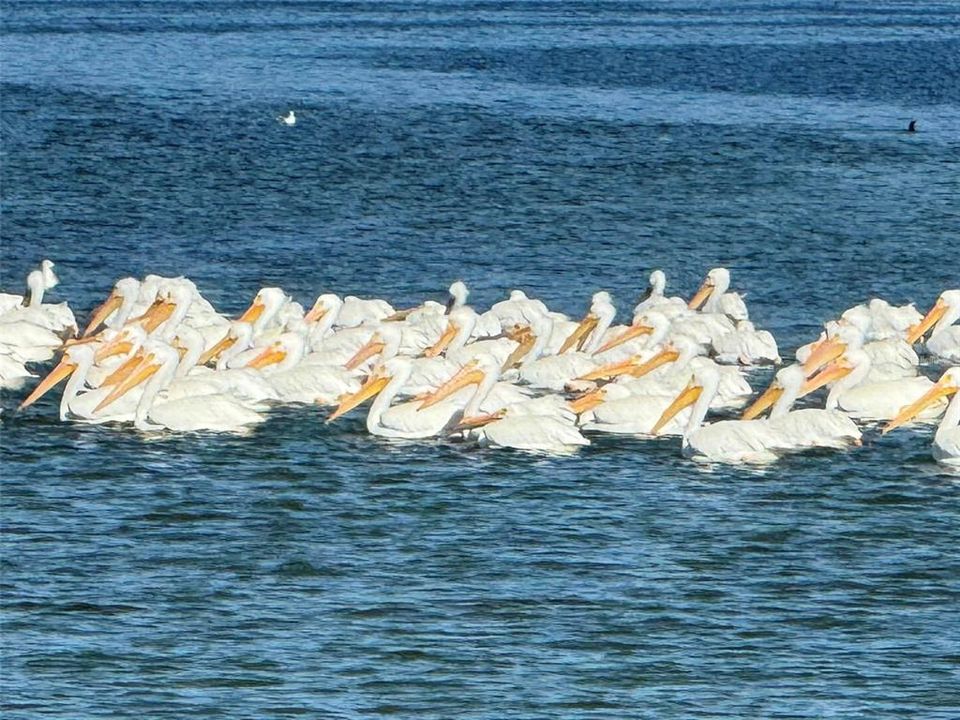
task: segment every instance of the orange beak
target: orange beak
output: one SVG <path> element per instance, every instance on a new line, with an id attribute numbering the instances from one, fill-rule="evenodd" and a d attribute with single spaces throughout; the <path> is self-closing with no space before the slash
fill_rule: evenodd
<path id="1" fill-rule="evenodd" d="M 22 410 L 33 404 L 49 391 L 72 373 L 76 369 L 77 365 L 64 357 L 56 367 L 44 378 L 27 398 L 19 405 L 18 410 Z"/>
<path id="2" fill-rule="evenodd" d="M 653 332 L 653 328 L 643 325 L 634 325 L 627 329 L 617 337 L 609 341 L 600 347 L 593 355 L 602 353 L 608 350 L 623 344 L 638 337 L 651 334 Z"/>
<path id="3" fill-rule="evenodd" d="M 121 306 L 123 299 L 119 294 L 113 292 L 104 303 L 103 303 L 95 310 L 81 337 L 87 337 L 93 333 L 111 314 Z"/>
<path id="4" fill-rule="evenodd" d="M 287 353 L 280 344 L 274 343 L 266 348 L 252 360 L 247 363 L 246 367 L 254 369 L 261 369 L 281 362 L 287 357 Z"/>
<path id="5" fill-rule="evenodd" d="M 237 342 L 237 338 L 233 336 L 229 333 L 209 349 L 202 353 L 197 364 L 202 366 L 209 362 L 218 360 L 222 353 L 231 347 Z"/>
<path id="6" fill-rule="evenodd" d="M 536 341 L 536 337 L 529 331 L 529 327 L 515 333 L 515 337 L 510 338 L 519 343 L 518 347 L 514 348 L 501 367 L 501 371 L 505 372 L 510 369 L 519 364 L 522 360 L 532 349 Z"/>
<path id="7" fill-rule="evenodd" d="M 599 321 L 599 317 L 592 313 L 588 313 L 581 321 L 577 327 L 565 341 L 559 350 L 558 354 L 563 354 L 575 346 L 579 350 L 582 346 Z"/>
<path id="8" fill-rule="evenodd" d="M 118 336 L 102 347 L 98 349 L 95 355 L 95 362 L 98 364 L 111 357 L 121 354 L 128 353 L 132 350 L 133 346 L 131 342 Z"/>
<path id="9" fill-rule="evenodd" d="M 804 364 L 804 371 L 808 376 L 815 372 L 828 363 L 840 357 L 847 348 L 847 344 L 836 338 L 828 338 L 818 343 L 817 344 Z"/>
<path id="10" fill-rule="evenodd" d="M 918 341 L 931 328 L 937 323 L 947 310 L 948 306 L 942 299 L 938 299 L 936 303 L 918 325 L 911 327 L 906 337 L 907 342 L 912 344 Z"/>
<path id="11" fill-rule="evenodd" d="M 578 415 L 593 409 L 602 404 L 605 400 L 605 392 L 603 388 L 597 388 L 597 389 L 586 393 L 577 399 L 568 402 L 568 406 Z"/>
<path id="12" fill-rule="evenodd" d="M 742 415 L 742 420 L 752 420 L 759 416 L 768 409 L 774 405 L 784 392 L 783 388 L 773 383 L 772 383 L 761 396 L 757 398 L 754 402 Z"/>
<path id="13" fill-rule="evenodd" d="M 434 345 L 427 349 L 423 354 L 427 357 L 434 357 L 443 352 L 456 336 L 459 331 L 459 327 L 453 321 L 448 321 L 446 328 Z"/>
<path id="14" fill-rule="evenodd" d="M 139 364 L 143 357 L 143 352 L 141 348 L 117 368 L 102 382 L 100 387 L 109 387 L 117 385 L 123 382 L 134 370 Z"/>
<path id="15" fill-rule="evenodd" d="M 265 309 L 265 305 L 258 295 L 251 304 L 238 319 L 239 321 L 253 323 L 262 315 Z"/>
<path id="16" fill-rule="evenodd" d="M 609 363 L 581 376 L 576 380 L 593 380 L 608 379 L 619 376 L 633 373 L 639 367 L 638 360 L 638 356 L 632 356 L 626 360 L 614 363 Z"/>
<path id="17" fill-rule="evenodd" d="M 482 382 L 484 378 L 484 373 L 476 368 L 476 362 L 472 361 L 467 363 L 449 379 L 434 391 L 424 398 L 418 410 L 422 410 L 435 405 L 459 390 L 470 385 Z"/>
<path id="18" fill-rule="evenodd" d="M 379 354 L 384 350 L 385 344 L 377 333 L 374 333 L 368 342 L 357 351 L 345 364 L 345 369 L 352 370 L 358 368 L 363 362 L 372 357 Z"/>
<path id="19" fill-rule="evenodd" d="M 105 408 L 154 375 L 160 369 L 160 364 L 155 361 L 155 356 L 151 353 L 144 356 L 135 369 L 100 402 L 94 410 L 94 414 Z"/>
<path id="20" fill-rule="evenodd" d="M 172 303 L 158 297 L 151 306 L 142 315 L 128 321 L 127 324 L 140 323 L 147 333 L 151 333 L 171 316 L 176 306 Z"/>
<path id="21" fill-rule="evenodd" d="M 702 306 L 713 291 L 714 287 L 713 281 L 709 278 L 706 278 L 696 293 L 691 299 L 688 304 L 688 308 L 692 310 L 697 310 Z"/>
<path id="22" fill-rule="evenodd" d="M 506 414 L 506 410 L 499 410 L 493 413 L 482 415 L 462 419 L 457 425 L 452 428 L 451 432 L 455 432 L 459 431 L 472 429 L 477 427 L 481 427 L 490 423 L 503 419 Z"/>
<path id="23" fill-rule="evenodd" d="M 630 373 L 633 377 L 642 377 L 650 373 L 663 365 L 674 362 L 680 357 L 680 353 L 671 346 L 667 345 L 657 354 L 639 366 L 635 367 Z"/>
<path id="24" fill-rule="evenodd" d="M 390 376 L 375 373 L 368 378 L 357 392 L 350 395 L 346 395 L 340 398 L 340 403 L 333 413 L 327 418 L 326 423 L 330 423 L 351 410 L 366 400 L 376 395 L 384 389 L 390 380 Z"/>
<path id="25" fill-rule="evenodd" d="M 946 378 L 942 378 L 937 383 L 915 402 L 902 408 L 898 414 L 881 430 L 885 434 L 913 419 L 928 407 L 936 403 L 942 398 L 950 396 L 958 391 L 958 387 L 954 385 Z"/>
<path id="26" fill-rule="evenodd" d="M 328 310 L 319 303 L 316 303 L 304 317 L 304 321 L 308 323 L 314 323 L 322 319 L 327 314 Z"/>
<path id="27" fill-rule="evenodd" d="M 841 358 L 829 365 L 820 372 L 806 381 L 802 387 L 799 396 L 803 397 L 826 385 L 833 383 L 849 375 L 853 368 L 849 365 Z"/>
<path id="28" fill-rule="evenodd" d="M 656 435 L 683 409 L 695 403 L 702 393 L 702 387 L 696 385 L 694 381 L 691 382 L 664 412 L 652 429 L 651 434 Z"/>

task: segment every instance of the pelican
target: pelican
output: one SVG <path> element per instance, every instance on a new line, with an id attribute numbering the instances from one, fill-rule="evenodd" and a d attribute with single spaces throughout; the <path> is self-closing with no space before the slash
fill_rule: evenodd
<path id="1" fill-rule="evenodd" d="M 417 323 L 429 318 L 434 318 L 435 316 L 448 314 L 455 309 L 465 306 L 469 294 L 469 290 L 463 281 L 458 280 L 451 284 L 448 289 L 449 297 L 445 305 L 430 299 L 416 307 L 398 311 L 384 319 L 388 321 L 398 321 L 402 320 L 413 323 Z"/>
<path id="2" fill-rule="evenodd" d="M 884 340 L 894 338 L 904 338 L 910 327 L 915 326 L 921 321 L 922 317 L 915 307 L 911 304 L 900 307 L 892 306 L 886 301 L 878 298 L 874 298 L 866 304 L 862 304 L 848 309 L 841 314 L 841 319 L 869 330 L 869 334 L 864 340 Z"/>
<path id="3" fill-rule="evenodd" d="M 53 357 L 57 348 L 64 343 L 57 333 L 25 320 L 9 322 L 0 323 L 0 346 L 4 347 L 9 355 L 20 363 L 45 362 Z"/>
<path id="4" fill-rule="evenodd" d="M 277 116 L 278 122 L 287 126 L 293 126 L 297 123 L 297 118 L 294 110 L 290 109 L 285 115 Z"/>
<path id="5" fill-rule="evenodd" d="M 725 268 L 714 268 L 708 272 L 701 286 L 688 305 L 689 309 L 696 310 L 702 307 L 704 313 L 720 313 L 735 321 L 748 320 L 749 316 L 745 303 L 739 294 L 726 292 L 730 285 L 730 272 Z"/>
<path id="6" fill-rule="evenodd" d="M 361 384 L 353 373 L 345 369 L 330 366 L 301 364 L 305 351 L 305 338 L 297 332 L 284 333 L 247 363 L 247 367 L 263 371 L 265 379 L 274 390 L 282 402 L 295 403 L 313 403 L 332 404 L 343 394 L 356 392 Z"/>
<path id="7" fill-rule="evenodd" d="M 390 359 L 375 369 L 360 388 L 342 397 L 337 408 L 327 419 L 327 423 L 332 422 L 367 399 L 376 396 L 368 412 L 366 426 L 370 433 L 377 436 L 398 439 L 418 439 L 431 437 L 441 434 L 455 423 L 463 406 L 463 394 L 421 411 L 419 401 L 412 401 L 390 406 L 393 400 L 408 382 L 413 368 L 411 359 L 399 356 Z"/>
<path id="8" fill-rule="evenodd" d="M 346 296 L 343 300 L 343 305 L 340 310 L 336 325 L 342 328 L 351 328 L 365 324 L 379 322 L 395 314 L 395 310 L 387 301 L 379 299 L 363 299 L 353 296 Z"/>
<path id="9" fill-rule="evenodd" d="M 524 326 L 529 324 L 531 318 L 539 315 L 556 316 L 541 300 L 529 298 L 523 290 L 512 290 L 509 294 L 508 299 L 495 303 L 482 317 L 489 316 L 494 317 L 502 329 L 519 325 Z M 565 319 L 565 316 L 559 316 Z"/>
<path id="10" fill-rule="evenodd" d="M 714 340 L 713 345 L 715 353 L 715 358 L 718 363 L 731 365 L 738 364 L 747 366 L 771 364 L 780 364 L 781 360 L 776 341 L 770 332 L 763 330 L 757 331 L 753 323 L 748 320 L 742 320 L 737 323 L 735 331 L 724 334 Z"/>
<path id="11" fill-rule="evenodd" d="M 578 380 L 593 381 L 614 378 L 634 395 L 655 395 L 674 394 L 686 385 L 691 378 L 693 361 L 705 353 L 704 347 L 693 339 L 681 333 L 659 346 L 654 346 L 618 363 L 611 363 L 596 367 L 592 371 L 580 376 Z M 744 406 L 753 390 L 739 369 L 731 366 L 718 366 L 712 361 L 707 361 L 714 365 L 719 381 L 715 407 L 734 409 Z"/>
<path id="12" fill-rule="evenodd" d="M 591 443 L 575 428 L 576 412 L 580 409 L 576 403 L 568 403 L 558 396 L 546 396 L 508 404 L 494 411 L 481 414 L 499 380 L 500 364 L 493 355 L 483 354 L 467 363 L 457 374 L 423 401 L 422 408 L 426 410 L 468 384 L 478 383 L 477 390 L 463 410 L 461 423 L 454 429 L 467 430 L 469 436 L 481 445 L 495 447 L 506 447 L 529 451 L 550 452 L 566 452 Z"/>
<path id="13" fill-rule="evenodd" d="M 917 376 L 919 359 L 909 343 L 902 339 L 893 337 L 865 342 L 870 333 L 869 326 L 862 316 L 853 316 L 836 322 L 828 322 L 819 340 L 797 349 L 796 356 L 798 361 L 804 363 L 808 375 L 844 353 L 848 349 L 862 350 L 870 358 L 870 370 L 865 382 L 878 382 Z"/>
<path id="14" fill-rule="evenodd" d="M 89 372 L 95 363 L 96 347 L 89 343 L 70 345 L 65 349 L 61 360 L 20 405 L 18 409 L 23 410 L 32 405 L 63 380 L 69 378 L 62 394 L 59 406 L 59 417 L 61 421 L 72 419 L 90 423 L 99 423 L 119 421 L 133 421 L 139 391 L 125 397 L 111 407 L 109 413 L 99 412 L 98 407 L 113 391 L 114 387 L 101 387 L 82 393 Z"/>
<path id="15" fill-rule="evenodd" d="M 818 409 L 812 408 L 792 410 L 793 403 L 806 392 L 806 373 L 802 365 L 797 364 L 780 369 L 768 388 L 743 414 L 743 420 L 753 420 L 772 405 L 768 423 L 786 439 L 792 447 L 818 447 L 843 448 L 861 443 L 861 433 L 854 422 L 846 415 L 834 409 Z"/>
<path id="16" fill-rule="evenodd" d="M 0 346 L 0 389 L 15 390 L 21 388 L 27 379 L 37 377 L 25 367 L 25 363 L 21 362 L 11 355 L 9 349 Z"/>
<path id="17" fill-rule="evenodd" d="M 825 406 L 829 410 L 839 409 L 855 418 L 865 420 L 888 420 L 896 415 L 900 408 L 915 401 L 926 393 L 934 384 L 928 378 L 920 376 L 873 382 L 869 380 L 871 361 L 869 355 L 861 349 L 851 349 L 811 378 L 806 388 L 807 393 L 825 385 L 831 385 Z M 937 417 L 943 410 L 943 403 L 924 409 L 923 418 Z M 805 365 L 805 371 L 809 372 L 809 367 Z"/>
<path id="18" fill-rule="evenodd" d="M 126 277 L 117 281 L 107 299 L 95 309 L 81 337 L 88 337 L 98 330 L 102 324 L 111 329 L 121 329 L 130 318 L 139 297 L 140 282 L 132 277 Z"/>
<path id="19" fill-rule="evenodd" d="M 62 337 L 71 337 L 77 333 L 77 324 L 73 313 L 66 303 L 52 304 L 43 302 L 45 292 L 59 285 L 59 280 L 53 270 L 54 262 L 44 259 L 39 268 L 28 273 L 26 280 L 27 290 L 24 296 L 4 294 L 0 301 L 0 325 L 18 322 L 25 322 L 39 326 Z"/>
<path id="20" fill-rule="evenodd" d="M 933 355 L 950 362 L 960 362 L 960 325 L 956 324 L 960 316 L 960 289 L 943 291 L 937 301 L 925 317 L 911 328 L 907 336 L 907 341 L 911 343 L 917 342 L 932 328 L 931 333 L 925 344 L 926 350 Z"/>
<path id="21" fill-rule="evenodd" d="M 134 418 L 134 426 L 141 431 L 171 430 L 178 432 L 212 431 L 217 432 L 242 432 L 263 421 L 264 417 L 226 394 L 207 394 L 169 399 L 158 396 L 162 391 L 173 382 L 180 359 L 178 351 L 163 341 L 152 340 L 144 346 L 145 354 L 140 364 L 129 377 L 117 389 L 115 393 L 117 399 L 121 398 L 132 389 L 144 383 L 143 390 L 137 403 Z"/>
<path id="22" fill-rule="evenodd" d="M 960 395 L 957 390 L 960 385 L 960 368 L 953 367 L 946 370 L 934 386 L 918 400 L 904 407 L 900 411 L 883 429 L 884 434 L 910 421 L 923 413 L 925 409 L 939 402 L 944 398 L 953 395 L 935 433 L 932 445 L 932 455 L 938 462 L 955 467 L 960 467 Z"/>
<path id="23" fill-rule="evenodd" d="M 693 409 L 682 435 L 682 453 L 698 462 L 765 464 L 775 462 L 779 456 L 789 445 L 781 434 L 765 422 L 750 420 L 726 420 L 703 426 L 704 420 L 719 386 L 720 378 L 715 365 L 708 363 L 698 364 L 693 368 L 693 379 L 665 411 L 652 430 L 652 434 L 656 435 L 684 408 L 693 405 Z"/>
<path id="24" fill-rule="evenodd" d="M 671 395 L 634 395 L 626 386 L 616 383 L 609 383 L 586 394 L 576 401 L 583 410 L 580 416 L 580 424 L 583 430 L 617 434 L 638 435 L 650 435 L 653 428 L 666 409 L 675 398 Z M 679 413 L 665 426 L 661 429 L 661 434 L 680 435 L 689 418 L 690 410 L 684 410 Z"/>
<path id="25" fill-rule="evenodd" d="M 638 324 L 637 320 L 639 316 L 654 310 L 671 319 L 677 316 L 689 314 L 689 310 L 686 301 L 679 297 L 665 297 L 664 292 L 666 284 L 666 277 L 663 271 L 658 269 L 651 272 L 648 287 L 644 295 L 635 307 L 633 312 L 634 318 L 634 325 Z"/>

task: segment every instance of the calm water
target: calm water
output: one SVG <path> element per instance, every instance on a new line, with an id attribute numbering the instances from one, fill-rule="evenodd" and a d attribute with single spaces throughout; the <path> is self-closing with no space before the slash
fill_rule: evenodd
<path id="1" fill-rule="evenodd" d="M 41 257 L 55 258 L 63 284 L 53 292 L 84 315 L 122 274 L 188 274 L 221 309 L 235 313 L 263 284 L 280 284 L 306 303 L 323 291 L 387 296 L 403 307 L 465 278 L 481 306 L 520 286 L 565 312 L 580 313 L 593 290 L 606 287 L 628 311 L 653 267 L 664 267 L 676 292 L 690 293 L 709 266 L 729 265 L 758 323 L 774 331 L 787 353 L 813 335 L 819 322 L 874 294 L 927 308 L 942 288 L 957 285 L 960 212 L 960 8 L 953 2 L 645 2 L 2 2 L 2 284 L 10 290 Z M 186 437 L 147 440 L 127 431 L 58 423 L 53 397 L 21 416 L 10 416 L 17 394 L 2 397 L 2 687 L 5 717 L 625 718 L 778 717 L 948 718 L 960 715 L 960 506 L 957 482 L 929 459 L 930 429 L 869 436 L 857 453 L 792 458 L 767 471 L 697 468 L 679 458 L 677 442 L 605 438 L 571 459 L 473 450 L 441 441 L 398 446 L 366 436 L 360 413 L 327 427 L 322 409 L 281 409 L 250 438 Z M 289 129 L 274 118 L 292 107 L 301 121 Z"/>

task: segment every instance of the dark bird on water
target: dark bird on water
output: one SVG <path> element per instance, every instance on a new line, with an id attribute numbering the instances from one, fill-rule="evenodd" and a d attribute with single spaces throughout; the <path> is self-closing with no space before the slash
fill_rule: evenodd
<path id="1" fill-rule="evenodd" d="M 913 118 L 909 123 L 907 130 L 909 132 L 916 132 L 916 125 L 917 121 Z"/>

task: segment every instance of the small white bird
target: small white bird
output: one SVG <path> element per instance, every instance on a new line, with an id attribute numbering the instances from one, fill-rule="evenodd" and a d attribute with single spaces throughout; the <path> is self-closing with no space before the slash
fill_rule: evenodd
<path id="1" fill-rule="evenodd" d="M 294 110 L 290 110 L 285 116 L 277 116 L 278 121 L 288 126 L 292 126 L 296 124 L 297 120 Z"/>

